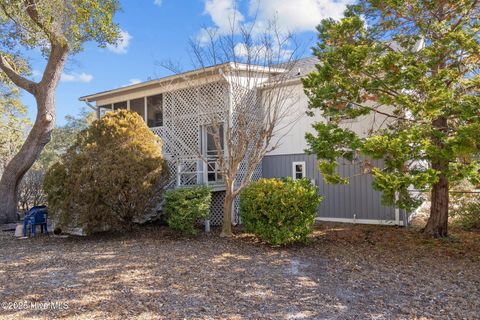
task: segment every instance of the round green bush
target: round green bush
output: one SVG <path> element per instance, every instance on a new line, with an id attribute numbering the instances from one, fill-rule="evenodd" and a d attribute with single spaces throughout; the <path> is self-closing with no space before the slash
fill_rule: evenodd
<path id="1" fill-rule="evenodd" d="M 207 187 L 200 186 L 196 187 L 184 188 L 169 190 L 165 193 L 165 205 L 164 207 L 168 225 L 172 229 L 188 235 L 194 235 L 198 232 L 194 225 L 200 220 L 208 218 L 210 213 L 211 197 L 211 190 Z"/>
<path id="2" fill-rule="evenodd" d="M 322 199 L 317 193 L 317 188 L 308 179 L 294 180 L 290 178 L 284 179 L 261 179 L 252 183 L 241 193 L 240 200 L 240 212 L 241 220 L 247 231 L 253 233 L 268 243 L 274 245 L 281 245 L 296 242 L 305 242 L 308 235 L 312 232 L 317 212 L 317 208 Z"/>

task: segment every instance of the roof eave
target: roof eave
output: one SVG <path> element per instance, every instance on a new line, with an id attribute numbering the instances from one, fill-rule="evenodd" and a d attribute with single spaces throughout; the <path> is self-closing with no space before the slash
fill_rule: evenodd
<path id="1" fill-rule="evenodd" d="M 182 73 L 164 77 L 159 79 L 147 81 L 141 83 L 110 90 L 100 92 L 90 95 L 83 96 L 78 99 L 81 101 L 88 102 L 95 101 L 102 97 L 109 95 L 121 93 L 127 91 L 133 90 L 152 85 L 157 84 L 161 84 L 165 82 L 188 77 L 204 73 L 210 72 L 214 73 L 226 67 L 236 70 L 242 71 L 246 71 L 265 72 L 275 74 L 282 73 L 287 71 L 286 69 L 278 68 L 269 68 L 265 67 L 257 66 L 258 70 L 252 70 L 252 67 L 245 64 L 235 63 L 231 62 L 229 63 L 225 63 L 205 68 L 199 69 L 194 70 Z"/>

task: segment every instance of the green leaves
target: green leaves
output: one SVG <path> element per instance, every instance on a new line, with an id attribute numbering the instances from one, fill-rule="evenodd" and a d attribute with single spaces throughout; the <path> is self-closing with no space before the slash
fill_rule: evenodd
<path id="1" fill-rule="evenodd" d="M 210 214 L 211 196 L 211 191 L 208 187 L 200 186 L 195 187 L 185 188 L 169 190 L 165 193 L 165 204 L 164 208 L 167 216 L 167 222 L 170 228 L 187 235 L 194 235 L 198 232 L 195 226 L 197 222 L 208 218 Z"/>
<path id="2" fill-rule="evenodd" d="M 20 45 L 26 48 L 38 48 L 45 53 L 49 52 L 50 45 L 54 43 L 64 46 L 68 46 L 69 51 L 73 53 L 79 52 L 85 42 L 94 41 L 103 46 L 108 43 L 113 43 L 118 39 L 119 29 L 117 24 L 113 22 L 113 15 L 120 9 L 119 0 L 81 0 L 67 1 L 61 0 L 33 1 L 13 0 L 0 0 L 0 22 L 2 26 L 0 30 L 0 37 L 9 41 L 3 41 L 0 53 L 10 52 L 14 54 Z"/>
<path id="3" fill-rule="evenodd" d="M 478 176 L 478 165 L 480 126 L 480 11 L 480 3 L 472 0 L 430 1 L 410 1 L 407 6 L 404 1 L 386 0 L 360 0 L 356 6 L 350 6 L 343 19 L 336 21 L 329 19 L 323 20 L 317 29 L 319 40 L 314 52 L 320 61 L 315 71 L 302 80 L 310 102 L 310 108 L 313 112 L 317 110 L 329 121 L 313 125 L 316 133 L 306 135 L 309 152 L 317 155 L 320 170 L 325 180 L 330 183 L 347 183 L 336 172 L 336 163 L 339 158 L 353 159 L 357 154 L 384 160 L 384 166 L 373 170 L 375 188 L 383 192 L 385 202 L 410 209 L 417 203 L 409 194 L 409 187 L 427 191 L 437 182 L 439 175 L 445 175 L 452 183 L 462 179 L 476 180 Z M 355 120 L 356 129 L 351 129 L 346 120 Z"/>
<path id="4" fill-rule="evenodd" d="M 313 127 L 316 131 L 316 135 L 309 133 L 306 134 L 306 139 L 310 149 L 306 151 L 311 154 L 316 154 L 318 159 L 318 167 L 326 182 L 331 183 L 340 183 L 344 184 L 348 183 L 348 179 L 340 177 L 335 171 L 337 166 L 336 162 L 338 158 L 344 158 L 352 161 L 354 158 L 358 148 L 361 146 L 361 141 L 355 133 L 347 129 L 343 129 L 335 124 L 316 123 Z"/>
<path id="5" fill-rule="evenodd" d="M 240 195 L 240 213 L 242 222 L 245 226 L 247 231 L 252 232 L 268 243 L 274 245 L 282 245 L 297 242 L 305 242 L 308 235 L 312 232 L 317 211 L 317 207 L 323 199 L 317 195 L 317 189 L 308 179 L 294 180 L 288 178 L 284 180 L 278 179 L 261 179 L 250 184 Z"/>

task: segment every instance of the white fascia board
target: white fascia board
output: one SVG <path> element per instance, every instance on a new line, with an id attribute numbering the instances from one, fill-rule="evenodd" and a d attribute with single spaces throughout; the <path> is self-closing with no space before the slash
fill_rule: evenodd
<path id="1" fill-rule="evenodd" d="M 260 66 L 252 66 L 245 64 L 229 62 L 231 63 L 225 63 L 213 66 L 194 70 L 157 79 L 119 88 L 101 92 L 90 95 L 80 97 L 79 101 L 86 101 L 90 102 L 99 100 L 103 97 L 128 91 L 132 91 L 140 89 L 143 87 L 151 86 L 157 84 L 162 84 L 169 81 L 173 81 L 192 80 L 191 77 L 199 75 L 211 73 L 211 75 L 222 73 L 224 68 L 233 70 L 257 72 L 262 73 L 270 73 L 272 74 L 286 72 L 286 69 L 264 67 Z"/>

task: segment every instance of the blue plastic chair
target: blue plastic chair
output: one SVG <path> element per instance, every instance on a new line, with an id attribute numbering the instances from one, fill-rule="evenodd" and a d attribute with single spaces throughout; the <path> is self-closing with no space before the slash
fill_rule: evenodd
<path id="1" fill-rule="evenodd" d="M 36 226 L 39 225 L 41 226 L 41 233 L 48 234 L 47 224 L 48 218 L 48 212 L 46 206 L 35 206 L 30 209 L 28 213 L 25 211 L 24 217 L 23 234 L 25 238 L 27 235 L 28 224 L 30 224 L 31 230 L 31 235 L 35 237 L 36 231 Z"/>

